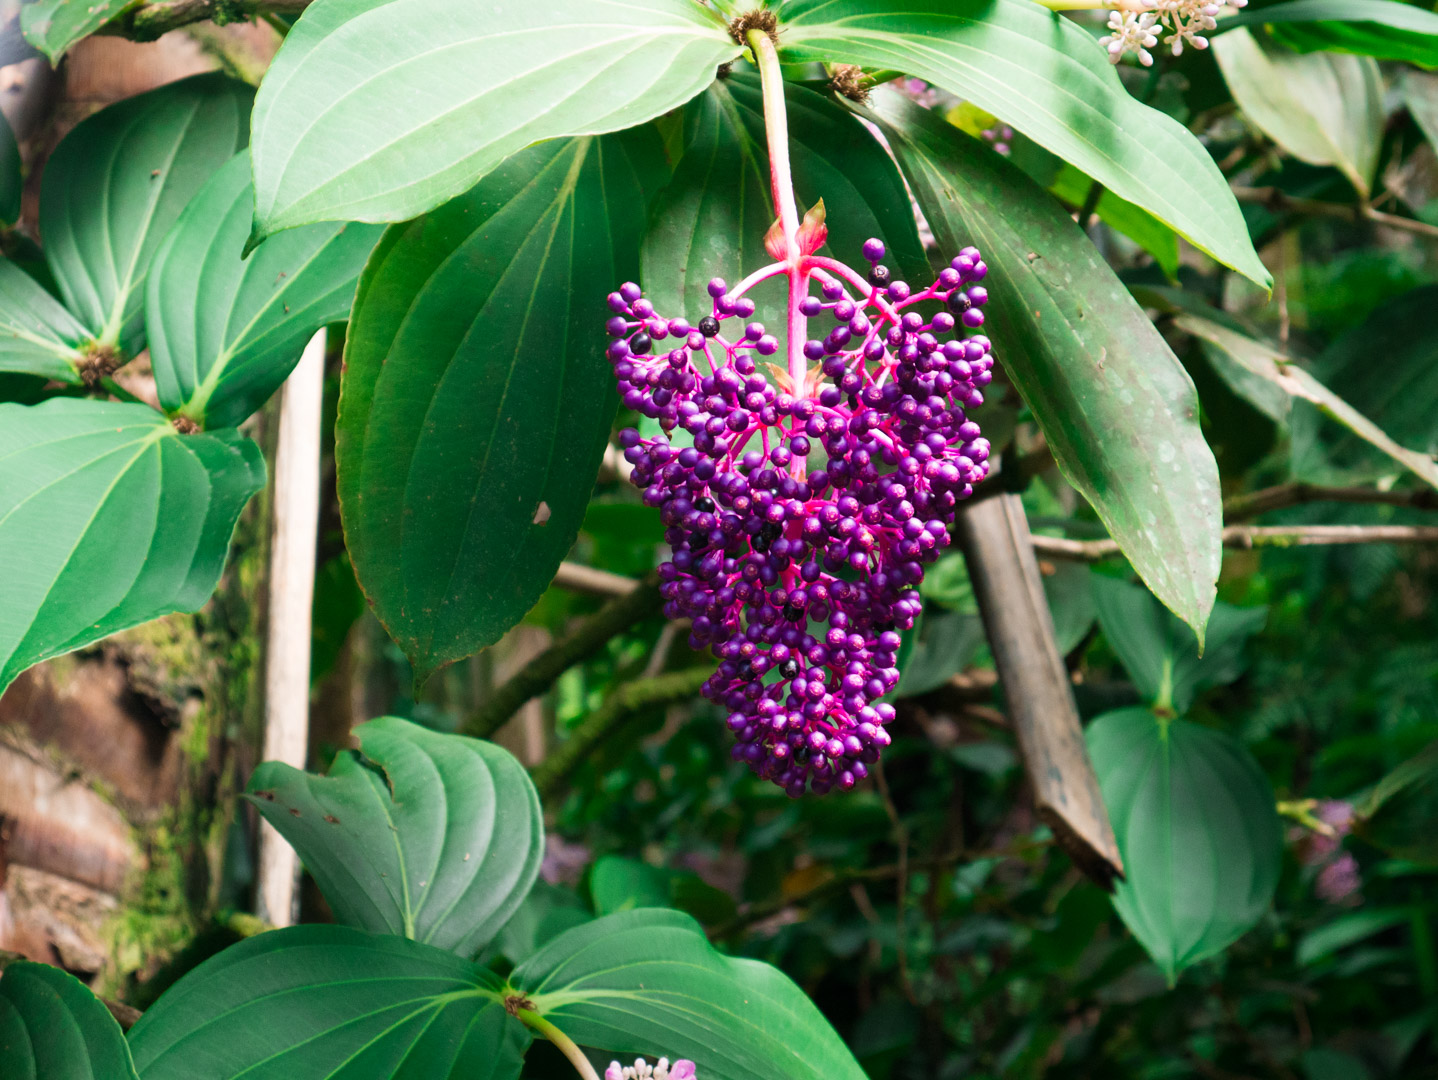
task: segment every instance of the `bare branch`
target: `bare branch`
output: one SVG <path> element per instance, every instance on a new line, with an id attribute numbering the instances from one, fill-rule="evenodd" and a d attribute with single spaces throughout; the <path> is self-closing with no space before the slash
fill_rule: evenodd
<path id="1" fill-rule="evenodd" d="M 1231 525 L 1223 530 L 1223 544 L 1231 548 L 1319 546 L 1373 543 L 1438 543 L 1438 526 L 1375 526 L 1353 525 L 1274 526 Z M 1120 554 L 1119 545 L 1111 539 L 1087 540 L 1033 536 L 1033 545 L 1036 552 L 1050 557 L 1087 562 L 1097 562 Z"/>
<path id="2" fill-rule="evenodd" d="M 571 591 L 593 595 L 611 597 L 626 596 L 640 586 L 640 582 L 631 578 L 572 562 L 563 562 L 553 580 L 555 585 Z"/>
<path id="3" fill-rule="evenodd" d="M 1263 205 L 1276 212 L 1286 211 L 1311 216 L 1320 216 L 1357 222 L 1363 220 L 1430 238 L 1438 238 L 1438 227 L 1425 222 L 1380 211 L 1367 204 L 1343 204 L 1293 196 L 1275 187 L 1249 187 L 1234 185 L 1231 190 L 1239 201 Z"/>
<path id="4" fill-rule="evenodd" d="M 1315 502 L 1332 502 L 1391 505 L 1427 510 L 1438 510 L 1438 491 L 1427 489 L 1387 491 L 1364 487 L 1327 487 L 1299 482 L 1291 482 L 1231 497 L 1223 502 L 1224 521 L 1235 523 L 1275 510 Z"/>

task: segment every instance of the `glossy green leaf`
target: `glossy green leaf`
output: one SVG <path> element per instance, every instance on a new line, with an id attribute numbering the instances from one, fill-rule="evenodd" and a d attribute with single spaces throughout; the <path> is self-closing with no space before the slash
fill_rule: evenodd
<path id="1" fill-rule="evenodd" d="M 4 590 L 0 590 L 0 691 L 30 665 L 173 611 L 195 611 L 206 602 L 218 582 L 238 515 L 249 498 L 264 486 L 265 470 L 259 447 L 233 430 L 182 437 L 160 414 L 144 406 L 60 398 L 34 406 L 0 405 L 0 562 L 6 569 Z"/>
<path id="2" fill-rule="evenodd" d="M 1363 199 L 1369 196 L 1384 127 L 1383 88 L 1377 62 L 1369 57 L 1324 53 L 1301 55 L 1263 48 L 1248 30 L 1242 29 L 1216 37 L 1212 49 L 1235 101 L 1255 124 L 1292 155 L 1310 164 L 1335 166 L 1345 174 Z"/>
<path id="3" fill-rule="evenodd" d="M 146 326 L 161 404 L 169 412 L 206 427 L 236 426 L 263 405 L 291 373 L 308 340 L 319 327 L 348 318 L 359 274 L 382 230 L 381 226 L 329 223 L 292 230 L 263 244 L 247 258 L 240 258 L 250 228 L 253 200 L 248 153 L 241 153 L 220 169 L 192 199 L 155 254 L 147 286 Z"/>
<path id="4" fill-rule="evenodd" d="M 1079 25 L 1028 0 L 1000 0 L 978 5 L 956 5 L 950 0 L 793 0 L 784 7 L 781 40 L 784 58 L 797 62 L 819 60 L 898 70 L 931 82 L 988 111 L 1098 181 L 1117 196 L 1148 211 L 1201 249 L 1266 288 L 1272 280 L 1253 248 L 1238 205 L 1208 151 L 1179 122 L 1130 98 L 1105 54 Z"/>
<path id="5" fill-rule="evenodd" d="M 1126 872 L 1126 880 L 1117 884 L 1112 898 L 1116 911 L 1172 983 L 1183 969 L 1225 948 L 1259 921 L 1272 900 L 1281 864 L 1281 829 L 1271 788 L 1249 753 L 1231 736 L 1183 720 L 1161 721 L 1145 708 L 1110 712 L 1092 721 L 1085 734 Z"/>
<path id="6" fill-rule="evenodd" d="M 439 733 L 395 717 L 383 717 L 354 729 L 361 750 L 339 753 L 325 778 L 276 762 L 264 762 L 254 772 L 246 792 L 265 818 L 294 846 L 341 922 L 364 929 L 397 934 L 467 956 L 475 955 L 509 919 L 536 880 L 545 845 L 539 799 L 525 769 L 503 748 L 464 736 Z"/>
<path id="7" fill-rule="evenodd" d="M 660 312 L 685 315 L 693 322 L 711 310 L 706 284 L 716 275 L 733 284 L 774 259 L 765 252 L 763 237 L 774 220 L 759 78 L 751 70 L 739 69 L 717 82 L 684 109 L 684 150 L 671 181 L 658 198 L 644 243 L 642 280 L 647 294 Z M 791 83 L 785 87 L 795 194 L 803 208 L 824 200 L 829 237 L 822 254 L 858 262 L 864 241 L 882 237 L 889 249 L 888 265 L 900 276 L 917 282 L 929 269 L 902 180 L 890 156 L 857 119 L 822 94 Z M 786 293 L 783 277 L 757 286 L 751 295 L 760 307 L 755 318 L 778 331 L 784 326 Z"/>
<path id="8" fill-rule="evenodd" d="M 608 915 L 562 934 L 515 969 L 510 981 L 534 1003 L 535 1010 L 581 1046 L 615 1054 L 639 1054 L 693 1059 L 702 1080 L 863 1080 L 864 1073 L 832 1028 L 803 992 L 778 970 L 757 961 L 727 958 L 712 948 L 697 922 L 682 913 L 659 909 L 639 909 Z"/>
<path id="9" fill-rule="evenodd" d="M 1152 255 L 1155 262 L 1169 279 L 1175 279 L 1178 271 L 1179 251 L 1177 234 L 1168 226 L 1141 208 L 1104 189 L 1095 207 L 1095 212 L 1100 220 L 1116 231 L 1126 236 Z M 1064 164 L 1048 188 L 1052 193 L 1077 208 L 1084 206 L 1093 180 L 1071 165 Z"/>
<path id="10" fill-rule="evenodd" d="M 17 139 L 7 119 L 0 114 L 0 224 L 13 225 L 20 216 L 23 188 L 22 161 Z"/>
<path id="11" fill-rule="evenodd" d="M 618 911 L 637 908 L 666 907 L 670 904 L 670 873 L 638 860 L 617 856 L 605 856 L 597 860 L 590 873 L 590 891 L 596 913 L 602 916 Z"/>
<path id="12" fill-rule="evenodd" d="M 538 948 L 567 930 L 592 920 L 594 916 L 574 892 L 541 880 L 536 883 L 494 940 L 494 947 L 499 953 L 516 963 L 532 955 Z"/>
<path id="13" fill-rule="evenodd" d="M 1221 508 L 1216 464 L 1199 430 L 1197 397 L 1188 374 L 1085 235 L 1057 203 L 1011 163 L 893 91 L 875 92 L 874 108 L 943 251 L 973 243 L 989 265 L 990 326 L 999 359 L 1036 418 L 1063 474 L 1088 500 L 1151 591 L 1200 634 L 1214 598 L 1221 555 Z"/>
<path id="14" fill-rule="evenodd" d="M 502 985 L 494 974 L 450 953 L 401 938 L 334 926 L 300 926 L 261 934 L 233 946 L 188 973 L 147 1010 L 128 1036 L 142 1080 L 307 1080 L 324 1076 L 328 1080 L 512 1080 L 518 1076 L 529 1037 L 525 1028 L 504 1010 Z"/>
<path id="15" fill-rule="evenodd" d="M 1324 50 L 1368 55 L 1379 59 L 1402 60 L 1431 67 L 1438 66 L 1438 14 L 1417 5 L 1386 0 L 1295 0 L 1243 11 L 1221 20 L 1211 37 L 1245 26 L 1267 24 L 1278 41 L 1304 52 Z"/>
<path id="16" fill-rule="evenodd" d="M 1249 638 L 1263 627 L 1267 617 L 1267 607 L 1243 608 L 1217 602 L 1208 623 L 1207 646 L 1201 659 L 1191 631 L 1156 603 L 1146 589 L 1117 579 L 1094 575 L 1090 584 L 1098 620 L 1106 638 L 1141 694 L 1157 708 L 1185 714 L 1199 690 L 1232 682 L 1245 671 L 1244 648 Z"/>
<path id="17" fill-rule="evenodd" d="M 10 964 L 0 976 L 0 1075 L 7 1080 L 136 1080 L 137 1075 L 122 1030 L 107 1008 L 75 977 L 55 967 L 22 961 Z"/>
<path id="18" fill-rule="evenodd" d="M 740 52 L 717 12 L 686 0 L 505 0 L 477 5 L 467 0 L 317 0 L 294 25 L 261 87 L 254 116 L 257 236 L 321 220 L 400 221 L 428 211 L 466 191 L 511 154 L 548 137 L 616 132 L 644 122 L 688 101 L 712 81 L 717 67 Z"/>
<path id="19" fill-rule="evenodd" d="M 84 345 L 92 335 L 59 302 L 30 276 L 8 259 L 0 258 L 0 371 L 29 373 L 73 384 L 80 383 L 79 368 L 83 361 Z"/>
<path id="20" fill-rule="evenodd" d="M 1433 826 L 1438 820 L 1438 742 L 1434 742 L 1385 776 L 1357 809 L 1357 831 L 1369 842 L 1397 857 L 1427 864 L 1438 864 L 1438 839 Z"/>
<path id="21" fill-rule="evenodd" d="M 66 136 L 46 163 L 41 185 L 40 220 L 45 256 L 66 305 L 95 338 L 132 356 L 144 348 L 144 284 L 154 252 L 187 203 L 213 173 L 245 146 L 252 89 L 216 73 L 181 80 L 107 107 L 79 124 Z"/>
<path id="22" fill-rule="evenodd" d="M 1361 440 L 1438 488 L 1438 466 L 1430 455 L 1400 445 L 1387 432 L 1285 354 L 1218 320 L 1185 313 L 1174 320 L 1174 325 L 1214 345 L 1249 374 L 1279 388 L 1292 399 L 1310 403 Z M 1411 395 L 1433 377 L 1433 366 L 1421 363 L 1424 352 L 1432 346 L 1425 338 L 1406 340 L 1395 325 L 1370 326 L 1371 331 L 1383 331 L 1383 337 L 1353 335 L 1336 343 L 1331 364 L 1336 375 L 1351 368 L 1360 357 L 1380 356 L 1392 361 L 1395 347 L 1419 362 L 1403 365 L 1403 380 L 1412 380 L 1405 392 Z M 1410 397 L 1392 398 L 1377 376 L 1367 380 L 1367 385 L 1379 393 L 1379 401 L 1394 400 L 1398 409 L 1438 436 L 1438 428 L 1423 400 Z M 1427 298 L 1416 295 L 1426 290 L 1416 290 L 1410 297 L 1409 316 L 1420 314 Z"/>
<path id="23" fill-rule="evenodd" d="M 96 30 L 131 5 L 133 0 L 36 0 L 20 9 L 20 21 L 25 39 L 55 64 L 73 44 Z"/>
<path id="24" fill-rule="evenodd" d="M 640 175 L 648 130 L 627 135 L 550 141 L 516 155 L 469 193 L 428 216 L 386 231 L 361 279 L 348 336 L 337 435 L 338 486 L 347 541 L 360 583 L 389 632 L 408 654 L 420 678 L 499 639 L 539 599 L 574 542 L 591 493 L 616 405 L 613 376 L 602 347 L 607 293 L 635 273 L 645 205 Z"/>

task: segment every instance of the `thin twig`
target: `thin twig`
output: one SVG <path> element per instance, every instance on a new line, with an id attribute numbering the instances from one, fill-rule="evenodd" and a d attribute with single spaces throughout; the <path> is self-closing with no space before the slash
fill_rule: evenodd
<path id="1" fill-rule="evenodd" d="M 1231 548 L 1284 547 L 1342 545 L 1373 543 L 1438 543 L 1438 526 L 1366 526 L 1354 525 L 1272 526 L 1233 525 L 1224 528 L 1222 535 L 1224 545 Z M 1112 540 L 1087 540 L 1034 536 L 1033 543 L 1035 552 L 1056 558 L 1087 562 L 1097 562 L 1120 554 L 1119 544 Z"/>
<path id="2" fill-rule="evenodd" d="M 1326 502 L 1391 505 L 1426 510 L 1438 510 L 1438 491 L 1428 488 L 1398 491 L 1385 491 L 1368 487 L 1328 487 L 1300 482 L 1290 482 L 1227 498 L 1223 504 L 1223 519 L 1230 524 L 1256 517 L 1271 511 L 1314 502 Z"/>
<path id="3" fill-rule="evenodd" d="M 706 667 L 685 670 L 627 683 L 621 686 L 532 771 L 533 780 L 542 798 L 551 798 L 562 790 L 574 772 L 600 745 L 614 734 L 635 714 L 645 709 L 667 705 L 693 697 L 712 672 Z"/>
<path id="4" fill-rule="evenodd" d="M 566 561 L 561 564 L 553 580 L 553 584 L 571 591 L 600 596 L 615 597 L 627 595 L 640 586 L 639 580 L 576 563 Z"/>
<path id="5" fill-rule="evenodd" d="M 1438 238 L 1438 227 L 1415 219 L 1407 218 L 1378 210 L 1368 204 L 1343 204 L 1293 196 L 1275 187 L 1250 187 L 1235 185 L 1232 189 L 1238 201 L 1263 205 L 1276 212 L 1290 212 L 1312 216 L 1320 216 L 1353 221 L 1366 220 L 1388 227 L 1430 238 Z"/>
<path id="6" fill-rule="evenodd" d="M 655 581 L 646 580 L 610 602 L 589 618 L 575 631 L 537 656 L 495 690 L 464 724 L 464 734 L 484 739 L 502 726 L 524 703 L 547 690 L 562 673 L 601 650 L 611 638 L 659 611 L 662 602 Z"/>

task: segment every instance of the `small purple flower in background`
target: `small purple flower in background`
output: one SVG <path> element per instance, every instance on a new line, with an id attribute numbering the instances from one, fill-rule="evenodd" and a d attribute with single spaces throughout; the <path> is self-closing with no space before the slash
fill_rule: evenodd
<path id="1" fill-rule="evenodd" d="M 691 645 L 709 646 L 721 662 L 703 693 L 729 710 L 728 725 L 739 739 L 732 755 L 794 796 L 852 788 L 891 740 L 885 726 L 896 714 L 881 698 L 897 685 L 900 632 L 914 626 L 925 565 L 945 548 L 956 507 L 988 473 L 989 445 L 966 412 L 982 404 L 993 363 L 989 340 L 981 334 L 987 268 L 976 248 L 965 248 L 926 288 L 891 279 L 879 239 L 864 243 L 868 274 L 815 254 L 827 235 L 820 203 L 796 232 L 800 254 L 760 269 L 732 288 L 718 278 L 709 283 L 711 310 L 696 322 L 660 315 L 633 282 L 610 295 L 609 350 L 624 406 L 658 421 L 664 434 L 647 438 L 628 428 L 619 440 L 645 504 L 659 508 L 673 556 L 658 570 L 667 617 L 692 619 Z M 790 272 L 789 369 L 772 365 L 772 380 L 760 370 L 760 360 L 779 352 L 779 340 L 752 317 L 750 287 Z M 808 318 L 832 321 L 823 337 L 807 338 Z M 781 260 L 783 238 L 770 235 L 769 252 Z M 822 295 L 808 295 L 811 274 Z"/>
<path id="2" fill-rule="evenodd" d="M 686 1059 L 678 1060 L 671 1066 L 667 1058 L 662 1058 L 653 1066 L 648 1065 L 642 1058 L 637 1058 L 632 1066 L 622 1066 L 617 1060 L 611 1062 L 604 1075 L 604 1080 L 696 1080 L 697 1075 L 695 1063 Z"/>
<path id="3" fill-rule="evenodd" d="M 1010 143 L 1014 136 L 1014 132 L 1012 128 L 1006 125 L 1002 125 L 980 131 L 981 137 L 993 145 L 993 149 L 1002 156 L 1009 156 L 1011 152 Z"/>
<path id="4" fill-rule="evenodd" d="M 1294 838 L 1301 842 L 1301 859 L 1306 866 L 1322 866 L 1315 880 L 1315 894 L 1329 903 L 1355 902 L 1361 884 L 1361 877 L 1357 860 L 1351 853 L 1341 850 L 1342 838 L 1351 831 L 1354 817 L 1354 806 L 1345 800 L 1320 800 L 1313 804 L 1313 819 L 1322 827 L 1296 832 Z"/>

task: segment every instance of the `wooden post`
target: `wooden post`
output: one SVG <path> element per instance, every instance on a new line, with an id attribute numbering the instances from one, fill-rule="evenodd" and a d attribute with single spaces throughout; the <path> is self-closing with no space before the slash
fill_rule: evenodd
<path id="1" fill-rule="evenodd" d="M 326 331 L 321 329 L 311 340 L 283 389 L 275 464 L 274 515 L 275 526 L 270 569 L 266 659 L 264 760 L 280 761 L 302 769 L 307 759 L 309 719 L 311 625 L 320 488 L 321 419 Z M 262 821 L 259 848 L 257 915 L 275 927 L 291 926 L 297 919 L 299 861 L 294 851 L 272 827 Z"/>
<path id="2" fill-rule="evenodd" d="M 1038 812 L 1081 870 L 1105 889 L 1111 889 L 1114 878 L 1123 876 L 1122 862 L 1085 743 L 1070 681 L 1058 648 L 1022 503 L 1016 494 L 998 494 L 965 507 L 957 518 L 955 533 L 961 545 L 1007 701 L 1008 712 L 1019 743 Z"/>

